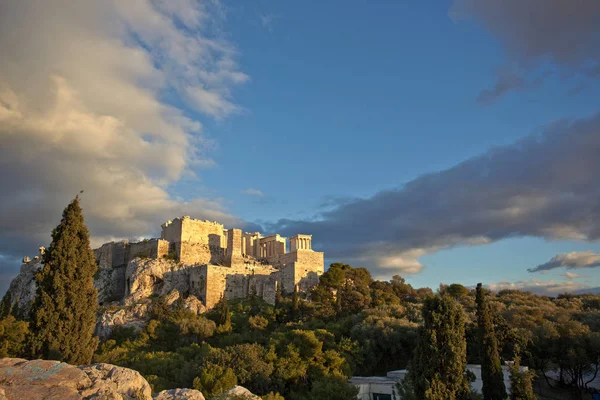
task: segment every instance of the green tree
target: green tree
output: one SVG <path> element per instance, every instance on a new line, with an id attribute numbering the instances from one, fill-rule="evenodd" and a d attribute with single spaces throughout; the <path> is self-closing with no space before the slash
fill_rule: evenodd
<path id="1" fill-rule="evenodd" d="M 16 320 L 14 316 L 10 315 L 0 321 L 0 358 L 7 357 L 18 357 L 22 355 L 25 345 L 25 339 L 28 332 L 28 323 L 23 321 Z"/>
<path id="2" fill-rule="evenodd" d="M 11 292 L 9 291 L 8 290 L 0 302 L 0 318 L 4 318 L 9 315 L 11 314 L 12 307 L 11 306 L 12 299 L 11 298 Z"/>
<path id="3" fill-rule="evenodd" d="M 261 397 L 262 400 L 285 400 L 285 398 L 278 393 L 271 392 Z"/>
<path id="4" fill-rule="evenodd" d="M 507 396 L 500 359 L 498 353 L 498 348 L 490 308 L 486 299 L 486 294 L 483 289 L 481 283 L 478 283 L 476 291 L 477 314 L 478 330 L 478 339 L 481 358 L 481 373 L 483 386 L 482 389 L 484 400 L 504 400 Z"/>
<path id="5" fill-rule="evenodd" d="M 193 388 L 202 392 L 206 398 L 212 398 L 222 394 L 237 384 L 237 379 L 232 369 L 230 368 L 224 368 L 220 366 L 212 364 L 209 364 L 202 370 L 199 376 L 194 379 L 193 384 Z"/>
<path id="6" fill-rule="evenodd" d="M 231 332 L 232 328 L 231 321 L 231 314 L 228 303 L 225 297 L 223 295 L 220 300 L 216 305 L 217 321 L 217 333 L 227 333 Z"/>
<path id="7" fill-rule="evenodd" d="M 45 254 L 43 268 L 36 274 L 37 290 L 35 299 L 31 309 L 30 338 L 31 356 L 40 358 L 61 360 L 76 365 L 89 363 L 99 341 L 94 335 L 97 307 L 97 291 L 94 286 L 94 275 L 97 269 L 94 256 L 90 246 L 88 229 L 85 224 L 78 195 L 65 209 L 61 221 L 52 233 L 52 242 Z"/>
<path id="8" fill-rule="evenodd" d="M 300 300 L 299 296 L 298 287 L 299 286 L 295 285 L 292 297 L 292 313 L 294 318 L 296 319 L 299 317 L 300 307 Z"/>
<path id="9" fill-rule="evenodd" d="M 346 379 L 337 377 L 328 377 L 328 378 L 316 380 L 312 385 L 308 398 L 312 400 L 320 400 L 324 399 L 333 400 L 338 400 L 355 399 L 359 391 L 358 387 L 348 383 Z"/>
<path id="10" fill-rule="evenodd" d="M 510 368 L 511 393 L 510 398 L 512 400 L 535 400 L 536 397 L 533 391 L 533 386 L 532 382 L 535 377 L 535 373 L 529 370 L 521 371 L 520 362 L 520 356 L 516 355 L 513 363 Z"/>
<path id="11" fill-rule="evenodd" d="M 426 299 L 423 306 L 423 314 L 424 324 L 420 331 L 419 339 L 406 381 L 405 389 L 413 393 L 408 396 L 423 400 L 456 400 L 468 398 L 470 394 L 469 384 L 466 374 L 466 350 L 464 313 L 461 305 L 451 297 L 438 295 Z"/>

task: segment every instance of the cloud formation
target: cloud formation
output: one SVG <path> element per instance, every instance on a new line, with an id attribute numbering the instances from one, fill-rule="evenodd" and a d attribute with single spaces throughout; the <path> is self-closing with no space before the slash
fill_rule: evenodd
<path id="1" fill-rule="evenodd" d="M 596 177 L 600 164 L 600 114 L 583 119 L 557 121 L 541 129 L 541 133 L 529 136 L 510 146 L 493 148 L 480 156 L 465 161 L 450 169 L 421 176 L 394 190 L 384 190 L 367 199 L 349 199 L 323 212 L 312 221 L 284 219 L 268 226 L 269 230 L 285 234 L 312 233 L 314 247 L 326 250 L 328 258 L 371 268 L 375 276 L 388 277 L 396 273 L 418 273 L 422 267 L 419 257 L 456 246 L 469 246 L 486 244 L 506 238 L 530 236 L 554 240 L 574 240 L 591 241 L 600 239 L 600 182 Z"/>
<path id="2" fill-rule="evenodd" d="M 220 120 L 240 109 L 232 100 L 232 89 L 249 79 L 237 66 L 235 47 L 224 39 L 220 29 L 222 12 L 217 2 L 184 0 L 168 1 L 61 1 L 43 2 L 24 0 L 0 4 L 0 55 L 0 185 L 3 189 L 0 206 L 5 212 L 0 220 L 0 256 L 5 259 L 19 257 L 49 242 L 51 229 L 59 222 L 62 209 L 83 188 L 82 204 L 95 244 L 115 238 L 146 236 L 156 232 L 162 222 L 177 215 L 190 215 L 242 226 L 244 222 L 226 212 L 219 199 L 177 199 L 168 194 L 169 187 L 184 177 L 193 177 L 195 169 L 211 162 L 200 122 L 190 116 L 192 111 Z M 176 106 L 164 101 L 176 95 L 181 101 Z"/>
<path id="3" fill-rule="evenodd" d="M 484 285 L 489 289 L 495 292 L 508 289 L 511 290 L 517 290 L 530 292 L 535 294 L 556 297 L 558 294 L 567 293 L 581 294 L 586 293 L 593 293 L 597 292 L 598 288 L 592 288 L 586 285 L 575 282 L 569 280 L 564 282 L 546 281 L 533 279 L 529 280 L 524 280 L 513 282 L 505 281 Z"/>
<path id="4" fill-rule="evenodd" d="M 484 90 L 478 95 L 477 101 L 482 104 L 489 104 L 509 91 L 519 90 L 524 89 L 527 85 L 525 78 L 520 73 L 513 71 L 506 71 L 506 70 L 499 73 L 497 80 L 493 87 Z"/>
<path id="5" fill-rule="evenodd" d="M 568 279 L 576 279 L 581 278 L 584 276 L 575 273 L 569 272 L 564 273 L 566 274 L 560 274 Z"/>
<path id="6" fill-rule="evenodd" d="M 554 257 L 546 263 L 538 265 L 537 267 L 528 269 L 528 272 L 540 272 L 563 267 L 567 269 L 595 268 L 600 266 L 600 254 L 595 254 L 591 251 L 586 251 L 584 252 L 574 252 L 559 254 Z"/>
<path id="7" fill-rule="evenodd" d="M 480 24 L 499 40 L 506 52 L 507 64 L 516 64 L 522 75 L 539 69 L 545 63 L 549 63 L 556 67 L 562 76 L 577 74 L 593 76 L 596 69 L 600 67 L 600 54 L 597 50 L 600 45 L 600 3 L 596 0 L 485 0 L 455 0 L 448 14 L 454 21 L 473 20 Z M 508 79 L 500 74 L 494 87 L 484 90 L 479 96 L 488 99 L 488 103 L 497 97 L 511 90 L 524 88 L 521 80 Z"/>
<path id="8" fill-rule="evenodd" d="M 243 190 L 242 189 L 241 193 L 244 194 L 251 196 L 262 197 L 264 197 L 264 193 L 261 191 L 257 189 L 251 188 L 247 188 Z"/>

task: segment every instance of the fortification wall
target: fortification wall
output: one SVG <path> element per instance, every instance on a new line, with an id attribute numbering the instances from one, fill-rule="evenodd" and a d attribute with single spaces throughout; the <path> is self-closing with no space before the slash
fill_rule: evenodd
<path id="1" fill-rule="evenodd" d="M 299 251 L 298 259 L 294 264 L 295 269 L 294 272 L 294 277 L 295 283 L 298 287 L 299 291 L 303 292 L 307 292 L 319 282 L 319 278 L 324 272 L 324 253 L 320 252 L 304 251 Z"/>
<path id="2" fill-rule="evenodd" d="M 319 277 L 324 271 L 324 253 L 320 252 L 316 252 L 309 250 L 299 250 L 301 251 L 292 252 L 280 255 L 279 260 L 281 275 L 281 288 L 284 293 L 292 293 L 297 284 L 300 291 L 306 291 L 318 283 Z"/>
<path id="3" fill-rule="evenodd" d="M 125 240 L 122 241 L 106 243 L 99 248 L 94 250 L 96 262 L 101 269 L 126 266 L 129 261 L 129 242 Z"/>
<path id="4" fill-rule="evenodd" d="M 241 265 L 244 261 L 242 254 L 242 231 L 239 229 L 229 229 L 228 232 L 226 255 L 226 265 L 231 266 Z"/>
<path id="5" fill-rule="evenodd" d="M 157 254 L 158 241 L 155 239 L 151 240 L 147 240 L 139 242 L 134 243 L 130 243 L 129 248 L 129 260 L 133 259 L 137 257 L 144 258 L 156 258 Z"/>
<path id="6" fill-rule="evenodd" d="M 169 245 L 170 245 L 168 241 L 162 239 L 158 239 L 157 242 L 157 258 L 162 258 L 168 255 L 169 253 Z"/>
<path id="7" fill-rule="evenodd" d="M 215 246 L 221 246 L 221 239 L 224 229 L 223 225 L 215 222 L 195 220 L 185 216 L 182 220 L 182 226 L 181 235 L 179 241 L 185 242 L 186 241 L 194 243 L 200 243 Z"/>
<path id="8" fill-rule="evenodd" d="M 211 262 L 212 256 L 210 248 L 208 244 L 202 243 L 184 242 L 175 243 L 176 254 L 178 254 L 179 261 L 186 264 L 208 264 Z"/>
<path id="9" fill-rule="evenodd" d="M 198 275 L 204 280 L 203 291 L 198 297 L 204 300 L 207 308 L 212 308 L 217 304 L 222 296 L 229 300 L 248 297 L 254 287 L 257 295 L 274 304 L 276 283 L 278 276 L 278 270 L 269 265 L 249 266 L 238 266 L 230 267 L 211 265 L 205 265 L 200 267 L 201 273 Z"/>
<path id="10" fill-rule="evenodd" d="M 100 269 L 106 269 L 112 267 L 112 248 L 113 242 L 109 243 L 105 243 L 99 248 L 93 250 L 96 262 Z"/>
<path id="11" fill-rule="evenodd" d="M 171 243 L 179 242 L 181 240 L 182 230 L 182 219 L 178 218 L 174 218 L 176 219 L 167 222 L 161 226 L 162 228 L 161 235 L 161 239 L 166 240 Z"/>

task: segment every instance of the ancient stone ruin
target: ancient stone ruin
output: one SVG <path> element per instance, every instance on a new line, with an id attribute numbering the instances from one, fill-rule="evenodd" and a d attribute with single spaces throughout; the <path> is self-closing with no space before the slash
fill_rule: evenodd
<path id="1" fill-rule="evenodd" d="M 306 294 L 318 281 L 324 270 L 324 253 L 312 251 L 311 235 L 297 235 L 287 239 L 277 234 L 263 237 L 259 232 L 247 233 L 237 229 L 224 229 L 223 225 L 216 222 L 197 220 L 185 216 L 168 222 L 162 225 L 161 237 L 137 242 L 122 241 L 106 243 L 94 251 L 98 269 L 93 281 L 98 291 L 98 300 L 101 307 L 97 324 L 97 334 L 101 337 L 107 337 L 115 326 L 124 326 L 139 329 L 145 325 L 152 297 L 163 296 L 167 305 L 180 304 L 187 310 L 200 314 L 215 306 L 221 298 L 232 299 L 245 298 L 251 295 L 259 297 L 274 305 L 277 289 L 284 293 L 291 293 L 297 288 L 300 294 Z M 41 247 L 38 255 L 33 258 L 25 257 L 19 274 L 11 283 L 6 296 L 11 308 L 18 310 L 21 315 L 27 315 L 36 292 L 35 275 L 43 266 L 45 248 Z"/>
<path id="2" fill-rule="evenodd" d="M 140 260 L 145 264 L 151 264 L 150 260 L 172 261 L 170 275 L 183 275 L 179 278 L 157 275 L 152 283 L 152 293 L 164 293 L 165 279 L 184 281 L 175 287 L 184 298 L 191 294 L 196 297 L 208 308 L 212 308 L 223 296 L 228 299 L 243 298 L 252 293 L 273 304 L 277 287 L 283 292 L 291 293 L 297 286 L 299 291 L 305 292 L 317 283 L 319 277 L 324 271 L 324 253 L 312 251 L 311 235 L 297 235 L 287 239 L 277 234 L 264 237 L 259 233 L 246 233 L 239 229 L 225 229 L 221 223 L 193 219 L 186 216 L 166 222 L 162 226 L 161 238 L 133 243 L 125 241 L 107 243 L 94 251 L 101 271 L 111 272 L 111 300 L 126 299 L 140 289 L 140 282 L 135 282 L 139 275 Z M 131 268 L 131 262 L 137 258 L 136 268 Z"/>

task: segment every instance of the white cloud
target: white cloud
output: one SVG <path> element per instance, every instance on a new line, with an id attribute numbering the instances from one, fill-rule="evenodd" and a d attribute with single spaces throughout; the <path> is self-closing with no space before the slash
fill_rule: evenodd
<path id="1" fill-rule="evenodd" d="M 243 190 L 240 192 L 243 194 L 245 194 L 250 196 L 263 197 L 265 196 L 263 192 L 257 189 L 251 188 L 247 188 Z"/>
<path id="2" fill-rule="evenodd" d="M 569 272 L 564 273 L 566 274 L 561 274 L 561 276 L 565 276 L 568 279 L 574 279 L 581 278 L 584 276 L 575 273 Z"/>
<path id="3" fill-rule="evenodd" d="M 589 286 L 575 282 L 570 280 L 562 282 L 558 282 L 550 280 L 546 281 L 531 279 L 529 280 L 522 280 L 513 282 L 505 281 L 485 285 L 486 287 L 495 292 L 506 289 L 526 291 L 540 295 L 555 296 L 562 293 L 575 293 L 590 288 Z"/>
<path id="4" fill-rule="evenodd" d="M 233 88 L 249 79 L 237 66 L 235 47 L 221 34 L 222 12 L 217 3 L 187 0 L 87 1 L 22 1 L 0 4 L 0 93 L 0 184 L 4 189 L 0 199 L 0 206 L 6 212 L 0 222 L 0 254 L 20 257 L 26 252 L 48 242 L 51 228 L 59 222 L 62 209 L 83 188 L 82 206 L 95 243 L 103 239 L 155 234 L 163 221 L 183 214 L 240 225 L 244 222 L 226 212 L 220 199 L 180 199 L 170 196 L 169 188 L 185 176 L 194 176 L 192 167 L 211 165 L 210 143 L 203 138 L 201 121 L 190 118 L 185 109 L 194 109 L 209 117 L 224 118 L 239 109 L 231 97 Z M 169 104 L 164 99 L 175 95 L 182 99 L 186 108 Z"/>

